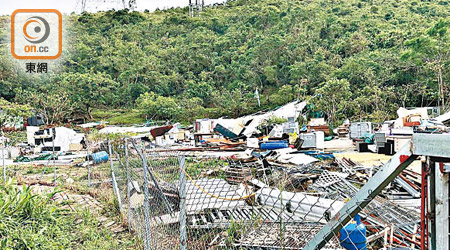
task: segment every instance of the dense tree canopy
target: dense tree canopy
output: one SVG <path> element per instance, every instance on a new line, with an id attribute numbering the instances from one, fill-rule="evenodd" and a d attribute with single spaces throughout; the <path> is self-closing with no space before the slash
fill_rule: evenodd
<path id="1" fill-rule="evenodd" d="M 45 110 L 55 123 L 76 116 L 90 117 L 92 108 L 141 108 L 143 116 L 156 119 L 191 120 L 198 117 L 238 116 L 264 108 L 272 108 L 297 98 L 309 100 L 317 110 L 323 111 L 335 123 L 346 118 L 379 121 L 393 117 L 398 107 L 422 106 L 449 103 L 449 38 L 448 25 L 450 13 L 449 1 L 403 0 L 310 0 L 306 1 L 280 0 L 238 0 L 206 8 L 199 17 L 189 18 L 187 8 L 178 8 L 150 13 L 129 12 L 125 10 L 65 16 L 68 25 L 66 46 L 60 66 L 49 76 L 32 78 L 17 70 L 11 62 L 5 39 L 8 17 L 2 18 L 0 68 L 0 96 L 10 101 L 29 104 L 38 110 Z M 61 107 L 54 107 L 63 101 L 40 100 L 47 96 L 64 100 L 64 112 L 55 114 Z M 260 108 L 253 94 L 258 87 L 262 104 Z"/>

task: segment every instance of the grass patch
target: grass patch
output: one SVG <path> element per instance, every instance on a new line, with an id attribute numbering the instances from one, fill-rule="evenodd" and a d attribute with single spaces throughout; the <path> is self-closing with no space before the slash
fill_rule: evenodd
<path id="1" fill-rule="evenodd" d="M 142 117 L 138 110 L 134 109 L 127 110 L 125 109 L 117 109 L 109 110 L 97 109 L 99 110 L 94 110 L 92 113 L 94 120 L 97 121 L 101 120 L 109 122 L 110 125 L 129 124 L 138 124 L 145 123 L 145 119 Z"/>
<path id="2" fill-rule="evenodd" d="M 65 210 L 54 204 L 51 198 L 55 193 L 51 193 L 45 196 L 32 194 L 31 189 L 27 187 L 18 188 L 14 181 L 10 180 L 6 185 L 0 185 L 0 249 L 10 250 L 29 249 L 53 250 L 56 249 L 93 249 L 103 250 L 110 249 L 138 249 L 141 243 L 137 239 L 130 237 L 125 239 L 122 237 L 119 238 L 113 233 L 107 229 L 102 229 L 98 227 L 98 222 L 95 215 L 90 214 L 88 210 L 74 212 Z"/>

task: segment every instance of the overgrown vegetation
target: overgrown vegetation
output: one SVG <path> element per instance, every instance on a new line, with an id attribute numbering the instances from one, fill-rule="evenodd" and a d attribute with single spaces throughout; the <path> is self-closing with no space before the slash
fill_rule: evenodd
<path id="1" fill-rule="evenodd" d="M 30 187 L 18 187 L 13 180 L 9 180 L 6 185 L 0 184 L 0 249 L 8 250 L 39 249 L 45 250 L 64 249 L 133 249 L 136 243 L 132 241 L 121 239 L 106 229 L 102 229 L 98 227 L 98 222 L 92 214 L 88 210 L 75 212 L 65 210 L 55 205 L 51 199 L 54 193 L 50 193 L 46 196 L 36 195 L 32 194 Z"/>
<path id="2" fill-rule="evenodd" d="M 272 108 L 297 98 L 310 100 L 318 112 L 322 110 L 333 123 L 347 118 L 379 121 L 393 117 L 398 107 L 436 105 L 446 103 L 449 96 L 449 45 L 448 18 L 450 14 L 449 1 L 388 0 L 317 0 L 305 1 L 263 0 L 235 0 L 223 5 L 206 8 L 201 17 L 189 18 L 187 8 L 178 8 L 150 13 L 129 12 L 125 10 L 66 16 L 68 39 L 60 66 L 51 67 L 53 74 L 31 77 L 22 72 L 18 72 L 11 62 L 7 46 L 1 46 L 0 67 L 0 96 L 10 101 L 29 104 L 39 111 L 47 113 L 51 121 L 59 122 L 78 117 L 91 118 L 93 108 L 111 109 L 116 108 L 131 110 L 136 107 L 141 117 L 166 120 L 190 121 L 199 117 L 237 116 L 265 108 Z M 8 17 L 3 17 L 0 43 L 6 44 Z M 261 108 L 257 104 L 254 93 L 258 87 L 261 99 Z"/>

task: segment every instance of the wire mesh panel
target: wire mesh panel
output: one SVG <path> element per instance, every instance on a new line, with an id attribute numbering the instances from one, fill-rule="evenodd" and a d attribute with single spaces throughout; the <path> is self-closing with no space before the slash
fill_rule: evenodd
<path id="1" fill-rule="evenodd" d="M 347 202 L 355 197 L 360 189 L 377 168 L 367 168 L 354 164 L 346 164 L 332 160 L 293 165 L 277 163 L 268 155 L 241 156 L 237 154 L 232 157 L 226 157 L 220 152 L 210 154 L 171 150 L 146 148 L 144 143 L 131 140 L 122 141 L 113 146 L 114 169 L 122 205 L 121 210 L 132 229 L 140 234 L 146 249 L 302 249 L 325 227 L 336 217 L 340 215 Z M 361 206 L 359 213 L 351 215 L 353 221 L 342 223 L 340 232 L 336 232 L 323 244 L 323 249 L 362 249 L 366 246 L 370 249 L 419 246 L 420 217 L 417 212 L 395 204 L 384 196 L 379 195 L 369 202 L 360 201 L 354 206 Z"/>
<path id="2" fill-rule="evenodd" d="M 149 185 L 150 189 L 150 215 L 151 241 L 152 249 L 179 249 L 180 245 L 180 215 L 179 180 L 179 162 L 175 151 L 173 154 L 171 152 L 163 154 L 150 154 L 147 156 L 149 159 L 149 173 L 152 177 Z"/>
<path id="3" fill-rule="evenodd" d="M 312 233 L 317 232 L 322 224 L 331 213 L 335 213 L 341 203 L 327 199 L 323 199 L 308 191 L 305 187 L 310 178 L 294 177 L 290 176 L 297 170 L 274 167 L 263 161 L 249 162 L 238 160 L 207 157 L 197 158 L 187 157 L 185 173 L 187 177 L 186 185 L 187 249 L 301 249 L 310 237 Z M 339 243 L 336 238 L 329 242 L 327 246 L 331 248 L 339 248 Z"/>
<path id="4" fill-rule="evenodd" d="M 179 224 L 179 197 L 178 186 L 180 174 L 179 161 L 176 154 L 151 153 L 145 152 L 145 144 L 136 142 L 132 140 L 124 140 L 118 146 L 113 154 L 117 163 L 114 168 L 122 202 L 122 212 L 129 223 L 129 227 L 140 235 L 145 249 L 178 249 L 180 245 Z"/>

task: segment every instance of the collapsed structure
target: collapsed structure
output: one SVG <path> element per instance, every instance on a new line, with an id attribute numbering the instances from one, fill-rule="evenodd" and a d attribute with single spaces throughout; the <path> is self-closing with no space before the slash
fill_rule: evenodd
<path id="1" fill-rule="evenodd" d="M 236 118 L 198 119 L 190 126 L 183 126 L 179 123 L 148 126 L 118 127 L 97 123 L 82 124 L 82 129 L 102 125 L 99 134 L 126 134 L 134 143 L 121 142 L 121 149 L 130 150 L 130 158 L 142 163 L 131 169 L 132 173 L 119 177 L 115 189 L 125 190 L 121 204 L 138 216 L 133 218 L 136 230 L 148 237 L 164 240 L 152 243 L 161 248 L 167 247 L 174 232 L 165 234 L 167 230 L 188 230 L 188 235 L 202 235 L 205 243 L 201 248 L 216 248 L 239 247 L 249 249 L 313 249 L 318 246 L 333 249 L 393 248 L 397 247 L 420 248 L 438 243 L 429 240 L 427 233 L 432 231 L 430 221 L 432 202 L 428 197 L 425 183 L 435 161 L 440 162 L 449 155 L 428 149 L 423 153 L 415 150 L 432 141 L 447 143 L 449 128 L 445 125 L 450 119 L 449 113 L 431 118 L 426 108 L 398 109 L 398 119 L 378 124 L 364 121 L 354 122 L 346 121 L 335 130 L 322 118 L 311 118 L 305 126 L 299 127 L 299 120 L 306 120 L 305 112 L 306 102 L 294 101 L 276 109 Z M 76 151 L 85 147 L 85 137 L 74 130 L 65 128 L 40 129 L 36 127 L 27 127 L 28 143 L 41 151 Z M 98 151 L 105 150 L 97 155 L 78 154 L 90 164 L 98 164 L 109 160 L 119 162 L 119 169 L 124 169 L 129 164 L 121 161 L 129 153 L 108 151 L 103 145 Z M 424 154 L 430 161 L 426 170 L 416 158 Z M 448 178 L 446 164 L 439 167 L 443 178 Z M 201 244 L 185 235 L 184 244 Z M 428 133 L 439 137 L 427 138 Z"/>
<path id="2" fill-rule="evenodd" d="M 373 249 L 398 247 L 419 248 L 433 244 L 426 235 L 428 220 L 424 218 L 423 173 L 419 161 L 405 153 L 415 135 L 434 133 L 447 134 L 448 128 L 440 119 L 427 117 L 426 109 L 399 110 L 399 119 L 379 124 L 367 122 L 345 123 L 334 131 L 321 119 L 314 119 L 302 129 L 296 123 L 306 103 L 293 102 L 276 110 L 234 119 L 198 119 L 192 127 L 185 128 L 175 125 L 164 134 L 158 134 L 159 140 L 151 140 L 141 151 L 149 153 L 149 171 L 155 176 L 165 176 L 165 172 L 178 171 L 178 164 L 167 165 L 166 153 L 178 152 L 175 156 L 194 157 L 194 165 L 186 172 L 181 171 L 179 180 L 163 179 L 148 181 L 149 194 L 151 235 L 159 240 L 153 243 L 155 247 L 164 247 L 171 228 L 185 227 L 189 235 L 203 235 L 204 247 L 223 248 L 232 247 L 250 249 L 314 249 L 318 246 L 330 249 L 362 249 L 370 245 Z M 391 162 L 373 161 L 369 164 L 359 162 L 341 152 L 355 151 L 365 158 L 377 158 L 377 154 L 394 155 Z M 135 194 L 141 195 L 142 199 L 134 199 L 131 206 L 137 211 L 145 206 L 144 191 L 146 184 L 133 189 Z M 188 246 L 198 244 L 188 237 Z M 396 168 L 392 175 L 380 177 Z M 348 223 L 353 217 L 357 226 Z M 376 189 L 365 190 L 366 184 Z M 335 218 L 339 221 L 339 225 L 331 223 Z M 224 232 L 216 235 L 208 235 L 214 232 Z M 401 169 L 393 166 L 400 162 Z M 362 191 L 366 197 L 360 200 Z M 438 135 L 448 139 L 448 135 Z M 211 167 L 201 167 L 204 163 Z M 337 138 L 332 139 L 333 131 Z M 418 142 L 413 145 L 424 145 Z"/>

